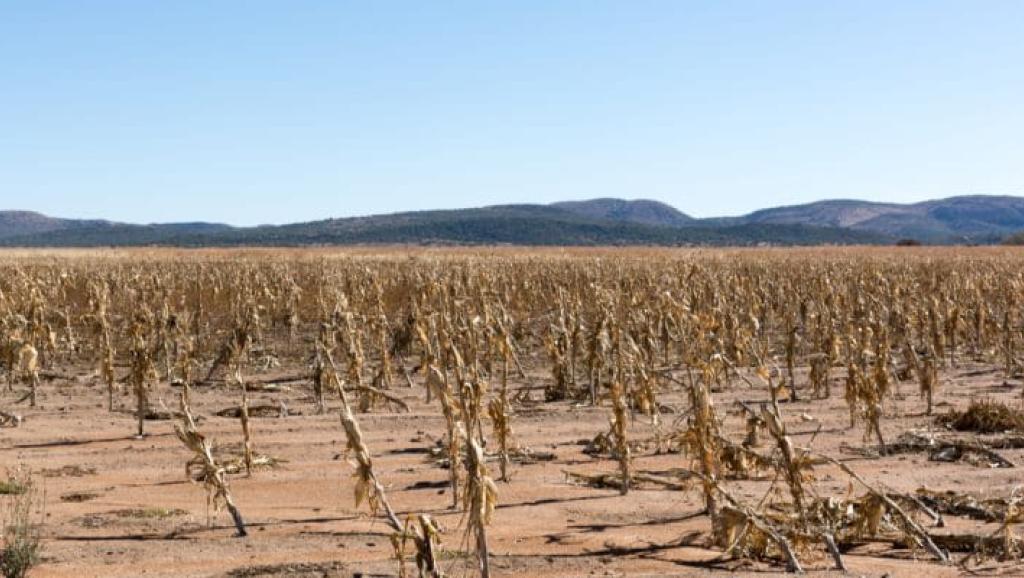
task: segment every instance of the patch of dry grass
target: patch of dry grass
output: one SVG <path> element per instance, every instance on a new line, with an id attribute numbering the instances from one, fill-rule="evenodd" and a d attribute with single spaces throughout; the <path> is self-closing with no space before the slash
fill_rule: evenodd
<path id="1" fill-rule="evenodd" d="M 974 399 L 965 411 L 952 410 L 936 419 L 938 423 L 958 431 L 967 431 L 979 433 L 1000 433 L 1008 431 L 1024 431 L 1024 411 L 1009 406 L 1004 403 L 985 399 Z"/>

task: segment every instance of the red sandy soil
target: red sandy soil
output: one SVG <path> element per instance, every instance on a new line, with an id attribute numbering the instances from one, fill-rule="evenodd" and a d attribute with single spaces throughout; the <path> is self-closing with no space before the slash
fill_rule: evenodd
<path id="1" fill-rule="evenodd" d="M 252 418 L 256 451 L 286 461 L 279 467 L 231 477 L 231 489 L 251 531 L 249 538 L 236 538 L 227 513 L 208 511 L 205 490 L 187 479 L 184 465 L 191 456 L 173 433 L 173 421 L 147 421 L 148 436 L 136 440 L 132 414 L 107 412 L 105 391 L 88 368 L 64 368 L 69 378 L 43 382 L 38 408 L 12 407 L 26 418 L 21 427 L 0 430 L 0 466 L 28 466 L 45 491 L 44 562 L 32 571 L 32 577 L 245 576 L 339 576 L 399 574 L 385 522 L 353 504 L 352 466 L 344 459 L 345 440 L 335 405 L 328 414 L 315 415 L 307 383 L 293 382 L 287 391 L 253 394 L 252 405 L 284 403 L 302 416 Z M 616 462 L 586 455 L 580 442 L 608 429 L 609 408 L 538 402 L 517 406 L 512 425 L 517 443 L 538 452 L 554 452 L 556 460 L 513 465 L 511 483 L 499 483 L 499 506 L 488 530 L 495 576 L 741 575 L 762 576 L 783 573 L 782 565 L 726 559 L 708 544 L 709 520 L 703 515 L 700 491 L 635 490 L 623 497 L 615 490 L 580 487 L 568 483 L 564 472 L 616 472 Z M 427 405 L 419 383 L 415 389 L 397 388 L 392 391 L 410 404 L 411 413 L 376 412 L 358 415 L 379 476 L 399 514 L 429 513 L 443 525 L 442 566 L 449 576 L 474 575 L 461 512 L 452 509 L 447 473 L 423 453 L 443 436 L 444 426 L 437 403 Z M 869 482 L 910 493 L 920 487 L 975 492 L 983 496 L 1007 496 L 1014 485 L 1024 482 L 1020 468 L 989 469 L 964 463 L 936 463 L 922 453 L 867 459 L 842 450 L 840 445 L 864 446 L 862 425 L 851 429 L 838 374 L 831 399 L 786 403 L 782 408 L 795 442 L 844 460 Z M 1022 387 L 993 368 L 965 364 L 943 371 L 936 412 L 964 405 L 974 395 L 1020 404 Z M 854 576 L 951 576 L 963 573 L 958 566 L 933 563 L 925 551 L 894 550 L 882 544 L 847 551 L 845 560 Z M 203 433 L 224 445 L 240 441 L 239 420 L 214 416 L 214 412 L 238 403 L 237 389 L 224 385 L 194 388 L 193 403 Z M 900 396 L 887 402 L 883 430 L 888 440 L 912 428 L 938 428 L 924 410 L 913 382 L 899 384 Z M 738 381 L 714 396 L 730 436 L 741 440 L 744 419 L 734 400 L 765 400 L 765 392 Z M 657 454 L 654 447 L 637 452 L 633 469 L 654 471 L 690 467 L 690 457 L 676 453 Z M 818 466 L 813 487 L 820 495 L 847 496 L 850 479 L 835 467 Z M 662 430 L 669 433 L 688 405 L 681 391 L 666 391 L 661 401 L 675 412 L 663 414 Z M 727 482 L 736 494 L 754 503 L 768 491 L 771 481 Z M 803 557 L 809 575 L 831 575 L 831 559 L 818 547 Z M 152 395 L 156 408 L 177 408 L 177 390 L 164 383 Z M 995 526 L 951 518 L 945 531 L 991 532 Z M 629 435 L 641 440 L 654 434 L 648 417 L 636 415 Z M 989 574 L 1022 575 L 1024 567 L 990 563 L 981 567 Z M 302 372 L 293 367 L 248 376 L 253 381 Z M 999 452 L 1014 463 L 1024 464 L 1024 449 Z M 536 387 L 549 378 L 538 372 L 525 383 Z M 120 395 L 116 401 L 127 413 L 132 406 L 132 398 Z"/>

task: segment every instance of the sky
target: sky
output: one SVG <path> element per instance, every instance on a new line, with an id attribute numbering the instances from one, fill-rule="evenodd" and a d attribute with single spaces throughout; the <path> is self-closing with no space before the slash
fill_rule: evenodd
<path id="1" fill-rule="evenodd" d="M 764 207 L 838 198 L 907 202 L 963 194 L 1024 194 L 1024 3 L 1017 0 L 702 1 L 384 1 L 0 0 L 0 209 L 30 209 L 57 216 L 152 222 L 207 220 L 248 226 L 410 210 L 607 197 L 658 199 L 697 217 L 735 215 Z"/>

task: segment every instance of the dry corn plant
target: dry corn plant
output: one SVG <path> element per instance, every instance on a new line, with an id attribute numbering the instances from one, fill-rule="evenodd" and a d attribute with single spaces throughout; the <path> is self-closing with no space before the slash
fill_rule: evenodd
<path id="1" fill-rule="evenodd" d="M 616 380 L 611 383 L 610 390 L 610 395 L 612 402 L 612 414 L 610 418 L 611 434 L 611 440 L 614 446 L 614 453 L 619 463 L 622 480 L 620 491 L 624 496 L 629 491 L 631 479 L 631 452 L 627 438 L 628 420 L 625 396 L 621 383 Z"/>
<path id="2" fill-rule="evenodd" d="M 176 369 L 179 376 L 179 382 L 182 388 L 182 393 L 185 397 L 187 402 L 191 404 L 190 396 L 193 379 L 193 372 L 199 365 L 195 358 L 194 338 L 186 335 L 182 339 L 178 346 L 177 365 Z"/>
<path id="3" fill-rule="evenodd" d="M 378 293 L 377 315 L 371 318 L 371 324 L 376 337 L 376 345 L 380 359 L 377 370 L 372 380 L 372 386 L 379 390 L 389 389 L 393 383 L 393 367 L 391 356 L 391 328 L 379 294 Z"/>
<path id="4" fill-rule="evenodd" d="M 316 413 L 321 414 L 326 410 L 326 402 L 325 393 L 330 384 L 328 382 L 328 368 L 326 358 L 328 354 L 329 350 L 327 343 L 330 338 L 331 330 L 331 326 L 325 323 L 321 323 L 320 332 L 315 342 L 312 363 L 312 376 L 314 402 Z"/>
<path id="5" fill-rule="evenodd" d="M 650 421 L 655 433 L 656 444 L 660 452 L 663 444 L 660 415 L 661 411 L 658 401 L 659 386 L 658 381 L 659 374 L 653 366 L 656 353 L 656 347 L 653 337 L 655 329 L 651 324 L 643 323 L 634 332 L 637 338 L 629 334 L 625 335 L 623 345 L 617 360 L 620 380 L 630 382 L 633 387 L 627 387 L 625 392 L 629 398 L 629 404 L 632 409 L 650 417 Z M 637 339 L 644 346 L 638 345 Z"/>
<path id="6" fill-rule="evenodd" d="M 446 329 L 445 333 L 449 336 L 445 341 L 447 356 L 453 370 L 455 383 L 459 385 L 460 408 L 466 439 L 466 485 L 462 503 L 467 516 L 467 537 L 472 536 L 473 546 L 481 576 L 490 577 L 489 556 L 486 530 L 496 506 L 497 490 L 486 469 L 482 426 L 483 400 L 488 386 L 481 377 L 478 361 L 476 323 L 474 319 L 463 325 L 467 330 L 461 333 Z M 468 351 L 469 363 L 465 362 L 460 352 L 463 347 Z M 455 339 L 462 339 L 461 347 L 455 343 Z M 456 467 L 453 462 L 450 467 Z"/>
<path id="7" fill-rule="evenodd" d="M 970 562 L 980 563 L 984 561 L 986 557 L 992 556 L 1004 561 L 1020 561 L 1024 556 L 1024 543 L 1014 532 L 1013 525 L 1024 522 L 1024 488 L 1018 485 L 1013 487 L 1006 502 L 1006 507 L 998 528 L 978 541 L 981 545 L 976 550 L 964 558 L 960 565 L 964 567 Z M 998 542 L 998 547 L 993 548 L 993 542 Z M 990 550 L 997 550 L 994 554 Z"/>
<path id="8" fill-rule="evenodd" d="M 338 332 L 339 340 L 342 344 L 342 350 L 345 354 L 347 366 L 346 382 L 357 389 L 359 396 L 359 410 L 363 412 L 369 411 L 375 403 L 377 398 L 373 393 L 373 389 L 364 389 L 363 373 L 366 363 L 364 355 L 362 333 L 357 327 L 352 313 L 347 312 L 341 317 L 342 323 Z"/>
<path id="9" fill-rule="evenodd" d="M 392 543 L 400 564 L 400 568 L 404 569 L 404 543 L 411 538 L 417 549 L 416 558 L 420 576 L 426 578 L 441 577 L 441 572 L 437 565 L 436 547 L 439 534 L 438 527 L 429 516 L 422 515 L 417 518 L 418 523 L 410 531 L 411 517 L 404 526 L 390 505 L 383 486 L 378 479 L 374 471 L 370 452 L 363 439 L 362 431 L 352 412 L 340 380 L 332 373 L 334 383 L 342 403 L 340 417 L 347 439 L 347 453 L 352 459 L 352 464 L 355 469 L 354 501 L 357 508 L 365 501 L 373 514 L 383 508 L 386 520 L 393 530 Z"/>
<path id="10" fill-rule="evenodd" d="M 147 342 L 146 332 L 149 318 L 144 311 L 138 315 L 134 321 L 131 328 L 129 353 L 130 361 L 130 369 L 129 380 L 136 398 L 137 435 L 141 437 L 145 435 L 144 427 L 146 418 L 149 412 L 149 390 L 153 381 L 157 378 L 156 370 L 153 362 L 152 353 Z"/>
<path id="11" fill-rule="evenodd" d="M 719 509 L 717 488 L 720 468 L 720 454 L 718 440 L 721 436 L 708 384 L 714 372 L 711 362 L 701 365 L 701 378 L 697 378 L 692 370 L 688 370 L 689 384 L 689 394 L 692 411 L 689 426 L 683 436 L 684 446 L 697 463 L 701 477 L 706 513 L 712 520 L 712 533 L 716 542 L 722 545 L 724 539 L 723 528 Z"/>
<path id="12" fill-rule="evenodd" d="M 551 332 L 545 337 L 545 345 L 551 364 L 552 385 L 545 389 L 545 401 L 559 401 L 570 397 L 571 377 L 569 354 L 569 348 L 570 344 L 567 337 L 552 325 Z"/>
<path id="13" fill-rule="evenodd" d="M 1016 355 L 1016 349 L 1018 340 L 1017 319 L 1017 312 L 1012 309 L 1007 309 L 1004 314 L 1002 326 L 1002 332 L 1001 351 L 1003 359 L 1004 373 L 1007 378 L 1012 378 L 1016 376 L 1020 370 L 1020 364 Z"/>
<path id="14" fill-rule="evenodd" d="M 437 523 L 428 515 L 423 514 L 416 516 L 408 516 L 403 530 L 390 535 L 391 542 L 399 565 L 399 578 L 404 578 L 408 575 L 406 571 L 406 559 L 408 555 L 408 545 L 411 540 L 416 549 L 415 556 L 418 578 L 442 578 L 443 574 L 440 570 L 436 554 L 441 530 Z"/>
<path id="15" fill-rule="evenodd" d="M 953 367 L 958 367 L 956 355 L 960 341 L 960 335 L 963 331 L 963 318 L 960 308 L 947 302 L 947 313 L 945 319 L 945 332 L 949 355 L 949 365 Z"/>
<path id="16" fill-rule="evenodd" d="M 816 399 L 826 399 L 830 397 L 830 371 L 827 354 L 821 353 L 816 353 L 808 358 L 810 366 L 808 378 L 812 387 L 812 396 Z"/>
<path id="17" fill-rule="evenodd" d="M 355 391 L 359 397 L 358 408 L 361 412 L 369 411 L 377 405 L 386 405 L 402 411 L 409 411 L 408 405 L 400 398 L 389 393 L 380 387 L 381 383 L 388 388 L 388 383 L 382 381 L 380 370 L 372 385 L 364 382 L 363 375 L 366 363 L 362 343 L 362 335 L 356 325 L 354 316 L 349 311 L 335 316 L 339 323 L 339 328 L 335 329 L 333 325 L 324 328 L 315 347 L 313 362 L 314 397 L 324 392 L 328 388 L 325 377 L 325 359 L 330 365 L 330 373 L 337 376 L 337 371 L 334 365 L 332 350 L 334 341 L 340 342 L 340 348 L 346 359 L 347 365 L 346 375 L 343 386 Z M 323 401 L 317 401 L 318 406 L 323 406 Z"/>
<path id="18" fill-rule="evenodd" d="M 854 427 L 862 419 L 865 424 L 864 439 L 875 436 L 881 449 L 886 446 L 881 430 L 882 402 L 889 391 L 888 340 L 885 331 L 877 336 L 877 343 L 873 352 L 867 349 L 868 344 L 877 334 L 868 327 L 861 327 L 860 337 L 848 336 L 848 370 L 845 397 L 850 413 L 850 426 Z M 870 375 L 866 371 L 870 356 L 874 358 Z"/>
<path id="19" fill-rule="evenodd" d="M 194 481 L 197 477 L 201 479 L 207 492 L 207 504 L 212 506 L 216 512 L 222 507 L 226 507 L 233 520 L 239 537 L 247 537 L 247 531 L 242 517 L 232 498 L 224 467 L 215 460 L 210 443 L 198 429 L 193 415 L 185 397 L 181 396 L 180 400 L 182 417 L 182 424 L 175 424 L 176 434 L 183 444 L 195 454 L 194 461 L 190 461 L 185 470 L 190 473 L 192 463 L 199 463 L 202 470 L 200 476 L 188 476 Z"/>
<path id="20" fill-rule="evenodd" d="M 438 359 L 436 341 L 436 327 L 433 316 L 425 317 L 420 311 L 419 305 L 413 300 L 412 316 L 414 320 L 413 328 L 416 342 L 420 350 L 420 361 L 415 371 L 426 373 L 436 366 Z M 426 403 L 432 402 L 432 392 L 428 386 L 426 393 Z"/>
<path id="21" fill-rule="evenodd" d="M 934 398 L 938 385 L 938 374 L 933 355 L 930 353 L 925 357 L 923 363 L 919 364 L 918 373 L 921 396 L 926 398 L 926 415 L 932 415 L 933 411 Z"/>
<path id="22" fill-rule="evenodd" d="M 793 399 L 797 399 L 796 372 L 796 363 L 800 338 L 799 333 L 800 329 L 792 318 L 786 317 L 786 329 L 785 356 L 788 384 Z"/>
<path id="23" fill-rule="evenodd" d="M 860 500 L 861 512 L 857 519 L 853 521 L 855 534 L 877 535 L 884 515 L 889 515 L 898 531 L 906 536 L 911 543 L 922 546 L 939 561 L 944 563 L 949 561 L 948 553 L 939 548 L 930 534 L 890 496 L 891 492 L 882 490 L 870 484 L 844 463 L 817 452 L 814 457 L 837 467 L 868 491 L 868 496 Z M 919 505 L 920 501 L 912 501 L 915 505 Z"/>
<path id="24" fill-rule="evenodd" d="M 372 462 L 369 451 L 362 438 L 362 432 L 347 402 L 343 400 L 340 416 L 341 422 L 347 437 L 347 452 L 356 471 L 352 476 L 355 480 L 354 491 L 354 497 L 356 508 L 365 502 L 370 509 L 371 513 L 375 514 L 383 507 L 387 521 L 399 532 L 403 526 L 389 504 L 383 487 L 377 479 L 372 466 Z M 339 385 L 338 392 L 345 399 L 343 391 Z"/>
<path id="25" fill-rule="evenodd" d="M 491 420 L 492 427 L 499 451 L 500 481 L 509 482 L 510 451 L 512 432 L 508 410 L 506 401 L 498 398 L 491 400 L 488 405 L 488 414 Z"/>
<path id="26" fill-rule="evenodd" d="M 111 333 L 111 329 L 108 316 L 109 298 L 109 291 L 105 285 L 100 288 L 94 288 L 92 321 L 93 331 L 96 339 L 97 361 L 97 369 L 107 388 L 108 411 L 114 411 L 114 394 L 117 388 L 114 366 L 115 353 Z"/>
<path id="27" fill-rule="evenodd" d="M 463 447 L 463 441 L 466 435 L 466 431 L 461 420 L 461 412 L 453 397 L 447 374 L 436 367 L 430 367 L 427 374 L 426 386 L 437 398 L 441 406 L 446 425 L 446 448 L 449 461 L 449 469 L 451 488 L 453 499 L 453 507 L 457 507 L 460 503 L 461 489 L 461 459 Z"/>
<path id="28" fill-rule="evenodd" d="M 589 391 L 591 404 L 597 406 L 601 400 L 599 396 L 603 382 L 602 375 L 606 370 L 612 345 L 610 335 L 607 329 L 609 319 L 607 311 L 603 311 L 598 319 L 587 342 L 587 360 L 590 386 Z"/>
<path id="29" fill-rule="evenodd" d="M 501 354 L 502 359 L 501 382 L 498 397 L 489 402 L 488 411 L 495 437 L 498 444 L 500 464 L 500 481 L 509 482 L 510 452 L 514 445 L 508 393 L 509 360 L 514 357 L 514 351 L 510 337 L 503 322 L 500 319 L 496 321 L 497 329 L 495 333 L 498 342 L 496 347 Z"/>
<path id="30" fill-rule="evenodd" d="M 781 473 L 789 488 L 792 500 L 798 516 L 800 530 L 808 531 L 808 525 L 805 482 L 805 471 L 811 466 L 807 454 L 797 450 L 788 434 L 777 404 L 772 405 L 771 410 L 766 404 L 762 412 L 763 418 L 768 430 L 776 442 L 781 457 L 780 464 Z"/>
<path id="31" fill-rule="evenodd" d="M 37 391 L 39 383 L 39 355 L 37 349 L 30 344 L 26 343 L 20 346 L 17 351 L 17 366 L 21 381 L 29 386 L 28 398 L 31 407 L 35 407 L 37 399 Z"/>
<path id="32" fill-rule="evenodd" d="M 472 536 L 480 574 L 484 578 L 490 577 L 489 554 L 486 527 L 490 522 L 497 504 L 497 490 L 485 467 L 483 449 L 477 440 L 470 436 L 468 442 L 466 465 L 467 473 L 467 484 L 465 498 L 465 506 L 467 513 L 467 534 Z"/>
<path id="33" fill-rule="evenodd" d="M 248 476 L 251 476 L 254 466 L 254 454 L 250 428 L 248 392 L 248 386 L 242 377 L 240 369 L 236 367 L 234 376 L 236 382 L 240 389 L 240 401 L 239 414 L 240 424 L 243 436 L 243 462 Z"/>
<path id="34" fill-rule="evenodd" d="M 231 370 L 242 362 L 242 356 L 246 354 L 252 342 L 252 337 L 248 326 L 236 322 L 229 335 L 222 345 L 219 353 L 208 371 L 204 381 L 209 383 L 220 369 Z"/>

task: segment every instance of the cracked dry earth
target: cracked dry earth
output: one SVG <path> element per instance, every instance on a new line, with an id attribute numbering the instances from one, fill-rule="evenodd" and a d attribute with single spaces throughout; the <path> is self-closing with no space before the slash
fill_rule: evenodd
<path id="1" fill-rule="evenodd" d="M 37 578 L 171 576 L 396 576 L 399 571 L 385 522 L 353 504 L 353 468 L 344 458 L 345 440 L 334 402 L 329 413 L 314 415 L 308 383 L 292 382 L 280 391 L 252 393 L 252 405 L 276 405 L 283 401 L 296 415 L 252 418 L 255 450 L 283 461 L 278 467 L 229 477 L 234 497 L 251 530 L 249 538 L 236 538 L 227 513 L 208 511 L 205 491 L 186 477 L 185 464 L 190 455 L 173 433 L 173 421 L 149 420 L 145 439 L 135 439 L 131 397 L 117 398 L 123 413 L 107 412 L 105 391 L 88 368 L 64 368 L 65 377 L 43 383 L 38 408 L 16 407 L 25 419 L 21 427 L 0 429 L 0 463 L 8 467 L 25 464 L 45 490 L 44 561 L 30 574 Z M 499 502 L 489 534 L 496 576 L 740 575 L 763 576 L 784 572 L 779 564 L 728 559 L 708 544 L 709 522 L 696 486 L 688 491 L 637 489 L 624 496 L 613 490 L 568 484 L 565 471 L 587 473 L 616 472 L 616 462 L 584 453 L 584 443 L 608 428 L 609 408 L 532 402 L 517 405 L 512 424 L 516 442 L 549 459 L 513 464 L 510 483 L 498 483 Z M 446 430 L 436 402 L 427 406 L 419 376 L 416 387 L 392 390 L 410 405 L 409 413 L 370 412 L 358 416 L 377 471 L 398 514 L 429 512 L 443 527 L 440 556 L 449 576 L 473 575 L 462 514 L 452 508 L 447 472 L 428 455 Z M 783 413 L 794 441 L 841 459 L 868 481 L 907 493 L 923 487 L 1005 497 L 1022 480 L 1022 468 L 993 469 L 962 462 L 933 462 L 924 452 L 874 458 L 855 454 L 843 446 L 865 447 L 862 425 L 851 429 L 838 370 L 831 399 L 783 403 Z M 965 363 L 942 371 L 936 413 L 963 406 L 978 395 L 1020 406 L 1023 386 L 992 367 Z M 862 545 L 843 554 L 852 575 L 942 577 L 962 574 L 961 567 L 933 563 L 925 551 L 900 550 L 881 543 Z M 239 443 L 239 421 L 215 413 L 237 403 L 237 392 L 223 385 L 194 388 L 193 409 L 203 417 L 199 429 L 222 446 Z M 914 383 L 904 381 L 886 404 L 882 430 L 890 441 L 904 431 L 939 428 L 924 412 Z M 745 418 L 735 400 L 765 400 L 765 392 L 737 380 L 713 395 L 728 436 L 741 440 Z M 634 470 L 661 472 L 690 465 L 690 458 L 680 453 L 658 453 L 653 444 L 635 453 Z M 818 495 L 846 496 L 850 481 L 837 467 L 816 466 L 813 486 Z M 663 392 L 662 432 L 670 432 L 689 404 L 681 390 Z M 754 504 L 768 491 L 772 480 L 729 482 L 735 494 Z M 991 532 L 997 526 L 948 516 L 945 531 Z M 830 575 L 831 559 L 823 551 L 807 556 L 805 567 L 810 575 Z M 176 408 L 177 390 L 164 382 L 152 395 L 156 407 Z M 648 417 L 636 415 L 629 426 L 632 439 L 648 439 L 655 434 Z M 988 574 L 1020 575 L 1022 567 L 989 562 L 980 567 Z M 303 371 L 293 367 L 248 376 L 253 383 Z M 539 370 L 515 386 L 536 386 L 550 379 Z M 1014 464 L 1024 464 L 1024 450 L 999 450 Z M 544 368 L 539 358 L 526 365 Z"/>

